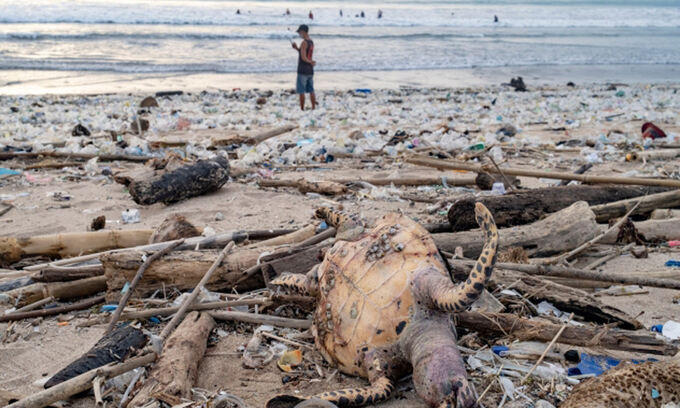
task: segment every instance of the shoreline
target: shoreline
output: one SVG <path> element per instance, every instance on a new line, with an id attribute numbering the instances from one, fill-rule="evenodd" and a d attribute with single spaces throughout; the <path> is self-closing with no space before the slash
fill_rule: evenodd
<path id="1" fill-rule="evenodd" d="M 522 76 L 529 87 L 556 85 L 563 85 L 570 81 L 578 85 L 620 82 L 632 84 L 677 82 L 680 77 L 680 65 L 543 65 L 449 69 L 391 71 L 317 71 L 315 81 L 316 90 L 344 90 L 360 88 L 385 89 L 396 89 L 401 87 L 424 88 L 457 88 L 486 87 L 507 82 L 513 77 Z M 293 89 L 296 73 L 244 73 L 234 74 L 212 73 L 162 73 L 136 74 L 96 71 L 5 70 L 2 75 L 4 79 L 0 86 L 0 95 L 86 95 L 152 92 L 164 90 L 181 90 L 188 92 L 241 89 Z"/>

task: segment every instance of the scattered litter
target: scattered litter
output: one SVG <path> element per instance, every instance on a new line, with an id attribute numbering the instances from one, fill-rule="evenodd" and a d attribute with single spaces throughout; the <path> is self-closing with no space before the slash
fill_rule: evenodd
<path id="1" fill-rule="evenodd" d="M 130 224 L 137 223 L 141 222 L 141 217 L 138 209 L 127 209 L 121 213 L 121 218 L 123 223 L 126 224 Z"/>
<path id="2" fill-rule="evenodd" d="M 665 264 L 665 266 L 670 267 L 680 267 L 680 261 L 670 259 L 672 260 L 668 260 Z"/>
<path id="3" fill-rule="evenodd" d="M 278 367 L 285 372 L 291 372 L 293 369 L 295 367 L 302 363 L 302 353 L 300 350 L 296 349 L 297 350 L 287 351 L 281 356 L 277 362 Z"/>

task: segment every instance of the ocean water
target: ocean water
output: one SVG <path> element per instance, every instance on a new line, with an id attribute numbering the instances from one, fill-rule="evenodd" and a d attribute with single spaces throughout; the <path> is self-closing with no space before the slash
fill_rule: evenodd
<path id="1" fill-rule="evenodd" d="M 297 57 L 288 40 L 297 38 L 294 31 L 300 23 L 310 24 L 318 70 L 329 71 L 380 70 L 423 70 L 435 69 L 543 65 L 614 65 L 635 64 L 680 65 L 680 0 L 555 0 L 369 1 L 266 1 L 164 0 L 0 0 L 0 70 L 100 71 L 126 73 L 268 73 L 292 72 L 295 68 Z M 383 18 L 377 19 L 378 9 L 383 11 Z M 311 9 L 314 15 L 313 21 L 307 15 Z M 357 16 L 363 10 L 365 18 Z"/>

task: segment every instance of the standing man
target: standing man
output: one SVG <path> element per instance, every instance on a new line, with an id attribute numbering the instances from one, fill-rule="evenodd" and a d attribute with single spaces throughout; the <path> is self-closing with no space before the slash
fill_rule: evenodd
<path id="1" fill-rule="evenodd" d="M 305 93 L 309 93 L 312 106 L 312 111 L 316 106 L 316 100 L 314 90 L 313 79 L 315 62 L 312 58 L 313 56 L 314 44 L 308 33 L 309 27 L 304 24 L 299 26 L 297 32 L 303 40 L 299 47 L 295 42 L 292 42 L 293 49 L 297 50 L 299 55 L 298 62 L 297 72 L 296 91 L 299 95 L 300 104 L 301 110 L 304 110 L 305 100 Z"/>

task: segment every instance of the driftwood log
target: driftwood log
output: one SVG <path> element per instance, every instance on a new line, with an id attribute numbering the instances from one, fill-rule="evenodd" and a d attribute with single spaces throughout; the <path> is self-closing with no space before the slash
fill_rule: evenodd
<path id="1" fill-rule="evenodd" d="M 506 227 L 528 224 L 539 220 L 548 214 L 556 212 L 567 207 L 577 201 L 586 201 L 590 206 L 636 197 L 643 196 L 648 193 L 665 192 L 666 188 L 655 187 L 655 188 L 631 186 L 594 186 L 580 185 L 576 186 L 553 187 L 525 190 L 500 196 L 490 196 L 480 197 L 468 196 L 455 201 L 448 211 L 448 218 L 454 232 L 477 228 L 477 224 L 474 218 L 474 207 L 476 202 L 481 202 L 491 211 L 498 227 Z"/>
<path id="2" fill-rule="evenodd" d="M 128 405 L 128 407 L 142 407 L 155 398 L 173 406 L 177 405 L 184 398 L 191 398 L 191 389 L 197 376 L 198 366 L 205 352 L 209 335 L 215 324 L 213 318 L 207 313 L 191 312 L 168 339 L 158 360 L 147 379 Z"/>
<path id="3" fill-rule="evenodd" d="M 101 367 L 110 363 L 120 362 L 144 347 L 148 340 L 147 336 L 140 330 L 130 326 L 123 326 L 102 337 L 94 346 L 80 357 L 55 374 L 45 383 L 44 387 L 49 388 L 96 368 Z"/>
<path id="4" fill-rule="evenodd" d="M 652 194 L 645 197 L 637 197 L 594 206 L 591 208 L 596 215 L 598 222 L 607 222 L 608 220 L 622 216 L 632 209 L 639 201 L 643 200 L 632 215 L 639 214 L 647 214 L 658 208 L 669 208 L 680 207 L 680 189 L 660 193 Z"/>
<path id="5" fill-rule="evenodd" d="M 67 282 L 41 283 L 37 283 L 20 288 L 5 292 L 5 294 L 15 306 L 21 306 L 29 304 L 51 296 L 56 299 L 65 300 L 79 298 L 93 295 L 107 289 L 106 276 L 97 276 L 95 277 Z"/>
<path id="6" fill-rule="evenodd" d="M 585 347 L 601 347 L 606 349 L 662 355 L 675 355 L 678 351 L 678 347 L 652 334 L 642 333 L 599 326 L 576 326 L 568 325 L 559 339 L 559 343 Z M 561 328 L 562 324 L 551 323 L 543 320 L 522 318 L 515 315 L 506 313 L 472 312 L 464 312 L 455 315 L 456 325 L 484 335 L 497 336 L 509 336 L 520 340 L 550 342 Z"/>
<path id="7" fill-rule="evenodd" d="M 511 228 L 507 228 L 499 230 L 500 242 L 500 249 L 511 247 L 523 247 L 529 255 L 534 257 L 551 255 L 564 252 L 575 248 L 596 236 L 600 231 L 595 221 L 595 216 L 586 202 L 579 201 L 566 208 L 532 224 Z M 466 257 L 477 257 L 482 250 L 484 242 L 483 234 L 478 231 L 461 231 L 463 232 L 433 234 L 432 237 L 440 250 L 454 253 L 457 247 L 462 247 Z"/>
<path id="8" fill-rule="evenodd" d="M 179 251 L 167 255 L 150 265 L 135 290 L 135 296 L 144 296 L 164 287 L 167 290 L 177 289 L 182 290 L 193 289 L 218 256 L 219 251 L 209 250 L 205 251 Z M 101 261 L 104 267 L 107 287 L 107 301 L 111 302 L 119 299 L 121 290 L 126 282 L 131 282 L 143 262 L 139 253 L 126 252 L 109 254 L 102 256 Z M 240 249 L 228 255 L 207 284 L 208 289 L 215 290 L 231 289 L 242 276 L 242 271 L 256 264 L 262 250 Z M 241 282 L 239 286 L 244 290 L 250 290 L 265 286 L 261 275 L 255 275 L 251 279 Z"/>
<path id="9" fill-rule="evenodd" d="M 46 267 L 30 275 L 34 282 L 63 282 L 89 278 L 92 277 L 104 275 L 104 270 L 102 266 L 97 264 L 75 267 Z"/>
<path id="10" fill-rule="evenodd" d="M 521 293 L 534 303 L 545 301 L 549 302 L 559 309 L 567 313 L 572 312 L 582 317 L 587 321 L 602 324 L 615 324 L 624 329 L 639 329 L 643 327 L 641 323 L 621 310 L 604 304 L 596 298 L 581 290 L 522 273 L 508 270 L 500 270 L 496 268 L 490 282 L 490 289 L 504 288 L 509 287 Z"/>
<path id="11" fill-rule="evenodd" d="M 109 249 L 131 247 L 147 243 L 152 233 L 152 230 L 101 230 L 92 232 L 79 232 L 36 236 L 27 238 L 5 237 L 0 237 L 0 263 L 15 262 L 26 256 L 35 256 L 40 255 L 66 257 L 89 253 L 98 252 Z"/>
<path id="12" fill-rule="evenodd" d="M 229 164 L 227 159 L 221 155 L 213 159 L 200 160 L 195 163 L 183 166 L 151 178 L 132 181 L 128 186 L 130 194 L 136 203 L 142 205 L 149 205 L 159 202 L 170 204 L 218 190 L 229 180 Z"/>

